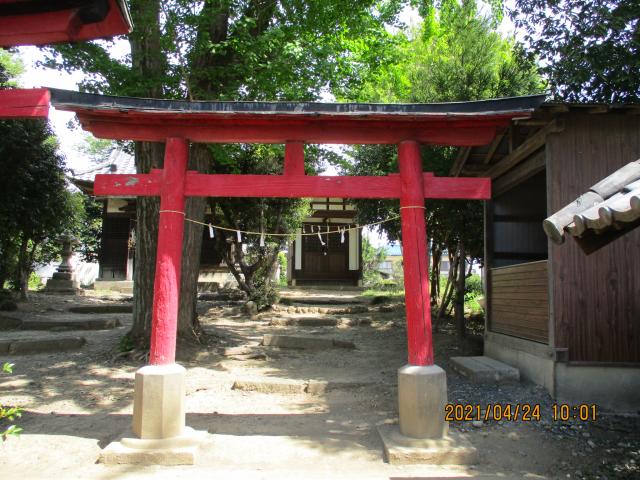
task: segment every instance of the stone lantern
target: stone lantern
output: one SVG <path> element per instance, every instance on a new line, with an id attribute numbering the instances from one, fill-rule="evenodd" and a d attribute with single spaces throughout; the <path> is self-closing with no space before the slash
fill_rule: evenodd
<path id="1" fill-rule="evenodd" d="M 70 294 L 74 295 L 79 293 L 80 289 L 78 284 L 74 277 L 73 267 L 71 263 L 71 259 L 73 252 L 73 247 L 80 243 L 76 238 L 68 234 L 63 234 L 56 242 L 62 244 L 62 260 L 52 278 L 48 281 L 44 290 L 46 293 L 65 294 Z"/>

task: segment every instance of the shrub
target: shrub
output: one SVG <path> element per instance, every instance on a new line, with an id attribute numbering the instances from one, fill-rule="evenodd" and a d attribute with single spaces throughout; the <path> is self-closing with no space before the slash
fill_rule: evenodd
<path id="1" fill-rule="evenodd" d="M 0 422 L 3 423 L 6 421 L 13 422 L 17 418 L 21 417 L 22 413 L 22 409 L 18 407 L 7 407 L 0 405 Z M 0 435 L 3 441 L 5 441 L 9 435 L 19 435 L 23 430 L 15 424 L 11 424 L 5 429 L 0 431 Z M 7 363 L 5 362 L 2 367 L 2 372 L 8 374 L 12 373 L 13 364 Z"/>

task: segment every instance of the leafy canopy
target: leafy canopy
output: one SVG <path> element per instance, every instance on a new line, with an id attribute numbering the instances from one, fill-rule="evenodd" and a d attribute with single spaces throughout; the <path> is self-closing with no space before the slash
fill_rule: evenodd
<path id="1" fill-rule="evenodd" d="M 539 57 L 542 65 L 541 71 L 548 80 L 551 92 L 555 98 L 568 101 L 615 102 L 640 102 L 640 5 L 637 0 L 515 0 L 514 6 L 509 12 L 515 23 L 525 34 L 525 39 L 530 51 Z"/>

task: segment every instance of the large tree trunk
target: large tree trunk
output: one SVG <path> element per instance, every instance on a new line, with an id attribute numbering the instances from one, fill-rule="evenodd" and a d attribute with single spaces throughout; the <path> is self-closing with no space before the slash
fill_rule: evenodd
<path id="1" fill-rule="evenodd" d="M 155 197 L 138 197 L 136 207 L 136 235 L 134 281 L 133 324 L 129 336 L 138 348 L 148 348 L 151 328 L 159 211 L 159 199 Z M 129 36 L 131 50 L 133 73 L 139 78 L 138 87 L 132 94 L 143 96 L 159 98 L 163 96 L 161 82 L 148 80 L 159 78 L 165 71 L 166 60 L 163 56 L 161 48 L 159 20 L 160 14 L 160 0 L 132 0 L 129 5 L 135 29 Z M 159 143 L 135 142 L 135 155 L 136 169 L 138 173 L 147 173 L 153 168 L 161 168 L 163 164 L 164 145 Z"/>
<path id="2" fill-rule="evenodd" d="M 199 274 L 202 243 L 203 225 L 187 221 L 185 225 L 183 247 L 183 252 L 178 325 L 178 336 L 184 338 L 195 338 L 199 334 L 200 328 L 196 310 L 197 302 L 197 283 Z M 212 156 L 205 144 L 194 144 L 190 150 L 189 168 L 206 174 Z M 203 222 L 206 201 L 205 197 L 191 197 L 186 200 L 185 211 L 186 218 Z"/>
<path id="3" fill-rule="evenodd" d="M 150 339 L 157 245 L 159 209 L 159 197 L 140 197 L 136 200 L 136 236 L 135 253 L 134 286 L 133 323 L 129 336 L 135 345 L 140 348 L 148 348 Z M 135 148 L 136 168 L 138 173 L 148 173 L 151 168 L 161 168 L 164 151 L 164 145 L 158 143 L 136 142 Z"/>

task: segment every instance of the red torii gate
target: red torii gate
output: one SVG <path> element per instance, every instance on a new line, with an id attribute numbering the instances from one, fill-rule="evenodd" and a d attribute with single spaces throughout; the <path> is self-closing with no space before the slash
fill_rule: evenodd
<path id="1" fill-rule="evenodd" d="M 416 438 L 442 437 L 446 432 L 443 409 L 446 398 L 446 381 L 443 370 L 433 365 L 433 355 L 429 291 L 427 238 L 423 211 L 425 198 L 456 199 L 490 199 L 489 178 L 440 178 L 423 172 L 419 143 L 464 146 L 489 144 L 499 128 L 505 128 L 514 117 L 526 117 L 543 100 L 541 96 L 446 104 L 397 105 L 245 102 L 192 102 L 111 97 L 56 90 L 51 89 L 52 104 L 58 109 L 75 111 L 84 129 L 101 138 L 166 142 L 164 167 L 145 174 L 125 175 L 96 175 L 94 187 L 95 195 L 124 197 L 141 196 L 161 196 L 154 296 L 150 360 L 151 367 L 174 365 L 183 237 L 185 198 L 191 196 L 222 197 L 297 197 L 400 198 L 401 211 L 408 346 L 408 365 L 399 371 L 400 430 L 403 435 Z M 399 174 L 354 177 L 308 176 L 304 174 L 304 143 L 377 144 L 398 144 Z M 283 175 L 209 175 L 187 170 L 189 141 L 215 143 L 285 143 Z M 137 377 L 134 410 L 134 429 L 141 438 L 166 438 L 182 434 L 185 413 L 182 406 L 182 424 L 168 429 L 151 426 L 145 432 L 142 410 L 166 408 L 144 400 L 142 390 L 154 390 L 149 386 L 143 388 Z M 167 415 L 157 411 L 151 424 L 165 425 Z"/>

